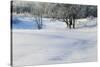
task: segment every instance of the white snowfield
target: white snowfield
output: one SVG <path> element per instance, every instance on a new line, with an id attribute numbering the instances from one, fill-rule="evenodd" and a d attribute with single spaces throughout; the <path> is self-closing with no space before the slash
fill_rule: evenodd
<path id="1" fill-rule="evenodd" d="M 97 30 L 96 26 L 90 27 L 85 27 L 74 29 L 67 29 L 65 23 L 60 22 L 56 23 L 56 22 L 54 23 L 47 23 L 44 25 L 48 25 L 48 26 L 40 30 L 32 30 L 14 29 L 12 30 L 13 34 L 12 37 L 13 35 L 13 65 L 16 66 L 33 65 L 50 64 L 66 63 L 79 62 L 92 62 L 97 61 Z M 97 22 L 96 21 L 95 19 L 93 23 Z M 80 21 L 82 20 L 77 20 Z M 85 19 L 84 22 L 86 21 Z M 83 23 L 83 20 L 82 21 Z"/>

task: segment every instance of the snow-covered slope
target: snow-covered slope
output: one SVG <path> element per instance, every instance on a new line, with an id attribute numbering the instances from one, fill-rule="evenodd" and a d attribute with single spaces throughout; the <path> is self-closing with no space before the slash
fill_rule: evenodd
<path id="1" fill-rule="evenodd" d="M 37 25 L 35 21 L 34 22 L 33 18 L 28 17 L 24 17 L 14 16 L 12 20 L 12 28 L 15 29 L 37 29 Z"/>
<path id="2" fill-rule="evenodd" d="M 97 31 L 96 26 L 89 27 L 85 27 L 85 26 L 81 28 L 82 27 L 80 27 L 76 29 L 66 29 L 66 25 L 63 23 L 59 21 L 50 22 L 49 19 L 44 19 L 44 28 L 40 30 L 36 29 L 22 29 L 24 28 L 19 29 L 15 29 L 15 28 L 12 30 L 13 34 L 13 62 L 14 66 L 32 65 L 46 64 L 63 63 L 79 62 L 83 62 L 96 61 L 97 59 Z M 83 20 L 80 20 L 80 22 L 83 22 Z M 96 20 L 92 21 L 95 22 L 96 22 Z M 79 21 L 78 19 L 77 23 Z M 86 21 L 85 19 L 84 22 Z"/>
<path id="3" fill-rule="evenodd" d="M 38 29 L 37 24 L 34 19 L 33 17 L 26 17 L 18 16 L 14 16 L 12 20 L 12 29 L 34 29 L 32 30 Z M 51 21 L 53 20 L 50 18 L 43 18 L 43 29 L 63 29 L 67 28 L 66 23 L 61 21 L 55 20 Z M 97 18 L 90 19 L 86 18 L 84 19 L 85 18 L 81 19 L 77 19 L 76 21 L 76 25 L 75 25 L 77 29 L 91 27 L 96 27 L 97 23 Z"/>

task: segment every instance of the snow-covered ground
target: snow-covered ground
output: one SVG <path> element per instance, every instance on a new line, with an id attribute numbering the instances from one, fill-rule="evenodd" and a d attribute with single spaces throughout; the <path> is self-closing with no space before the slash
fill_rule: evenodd
<path id="1" fill-rule="evenodd" d="M 78 62 L 85 62 L 96 61 L 97 59 L 97 29 L 95 24 L 97 19 L 96 18 L 91 20 L 83 19 L 78 19 L 77 22 L 77 28 L 75 29 L 66 29 L 66 26 L 64 22 L 56 21 L 52 21 L 51 23 L 49 19 L 44 19 L 44 25 L 43 29 L 39 30 L 35 28 L 26 28 L 27 26 L 24 28 L 22 28 L 23 26 L 19 28 L 17 27 L 12 29 L 13 35 L 12 33 L 13 39 L 13 65 L 15 66 L 32 65 L 49 64 L 67 63 Z M 24 23 L 29 24 L 29 23 L 33 24 L 29 21 L 33 21 L 31 19 L 27 19 L 27 21 L 25 20 L 20 20 Z M 86 24 L 79 27 L 78 28 L 78 23 L 81 24 L 79 22 L 87 22 L 87 26 Z M 34 27 L 35 25 L 31 26 Z M 18 24 L 17 26 L 19 26 Z"/>

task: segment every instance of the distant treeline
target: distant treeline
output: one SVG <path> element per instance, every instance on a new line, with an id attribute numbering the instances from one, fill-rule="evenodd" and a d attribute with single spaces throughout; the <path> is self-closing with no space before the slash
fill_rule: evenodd
<path id="1" fill-rule="evenodd" d="M 67 15 L 67 17 L 72 14 L 74 14 L 76 18 L 85 18 L 89 16 L 97 17 L 97 6 L 87 5 L 83 5 L 69 4 L 55 3 L 51 3 L 41 2 L 37 2 L 23 1 L 13 1 L 12 9 L 13 7 L 13 13 L 19 14 L 23 13 L 21 14 L 28 13 L 34 16 L 35 15 L 43 14 L 42 15 L 43 17 L 58 18 L 58 19 L 61 18 L 61 19 L 66 17 Z"/>
<path id="2" fill-rule="evenodd" d="M 72 28 L 76 29 L 75 28 L 75 23 L 76 25 L 75 19 L 83 18 L 92 17 L 97 17 L 97 6 L 89 5 L 83 5 L 69 4 L 55 3 L 38 2 L 24 1 L 12 1 L 12 7 L 11 5 L 12 9 L 12 13 L 15 13 L 16 15 L 19 14 L 26 14 L 24 15 L 28 14 L 34 17 L 36 22 L 37 22 L 37 25 L 38 29 L 42 29 L 42 27 L 43 23 L 42 18 L 46 17 L 45 18 L 60 19 L 66 23 L 67 27 L 71 29 Z"/>

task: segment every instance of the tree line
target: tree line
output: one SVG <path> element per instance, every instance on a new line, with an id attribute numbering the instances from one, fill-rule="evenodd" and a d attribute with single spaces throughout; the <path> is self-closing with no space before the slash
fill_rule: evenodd
<path id="1" fill-rule="evenodd" d="M 90 16 L 97 17 L 97 6 L 95 5 L 84 5 L 70 4 L 56 3 L 39 2 L 24 1 L 14 1 L 12 2 L 12 6 L 13 10 L 12 13 L 20 14 L 24 14 L 27 13 L 31 15 L 35 18 L 35 20 L 37 23 L 38 29 L 42 29 L 42 27 L 43 23 L 42 18 L 50 18 L 64 21 L 65 22 L 67 27 L 71 29 L 71 28 L 75 28 L 75 19 L 85 18 Z"/>

